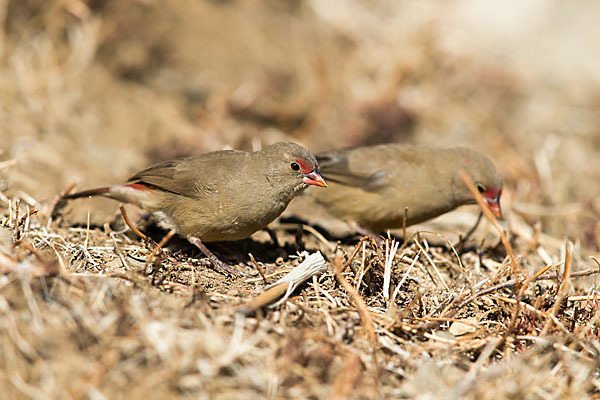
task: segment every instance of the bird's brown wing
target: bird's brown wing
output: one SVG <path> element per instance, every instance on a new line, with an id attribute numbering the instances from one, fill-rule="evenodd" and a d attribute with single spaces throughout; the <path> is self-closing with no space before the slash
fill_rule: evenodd
<path id="1" fill-rule="evenodd" d="M 321 172 L 326 180 L 345 185 L 355 187 L 359 187 L 367 191 L 375 191 L 385 186 L 387 182 L 387 177 L 384 170 L 373 166 L 373 163 L 360 163 L 362 168 L 351 167 L 350 160 L 351 149 L 342 149 L 322 153 L 316 156 Z"/>
<path id="2" fill-rule="evenodd" d="M 176 159 L 158 163 L 136 174 L 129 179 L 127 183 L 142 183 L 172 193 L 188 197 L 199 197 L 204 192 L 212 191 L 218 182 L 227 179 L 227 171 L 235 171 L 249 153 L 231 150 L 203 154 L 199 156 Z"/>

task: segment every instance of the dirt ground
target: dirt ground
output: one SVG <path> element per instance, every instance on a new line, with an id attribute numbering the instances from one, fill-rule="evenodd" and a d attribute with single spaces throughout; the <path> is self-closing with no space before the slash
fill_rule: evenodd
<path id="1" fill-rule="evenodd" d="M 138 0 L 6 0 L 0 2 L 0 386 L 3 398 L 65 399 L 246 398 L 583 399 L 600 398 L 598 270 L 600 266 L 600 90 L 598 4 L 508 1 L 499 6 L 474 0 L 402 2 L 348 0 L 343 2 Z M 58 195 L 73 183 L 80 189 L 121 182 L 140 169 L 161 160 L 225 148 L 253 150 L 281 140 L 296 141 L 317 152 L 340 147 L 389 142 L 471 147 L 491 158 L 504 179 L 500 230 L 485 219 L 466 243 L 460 240 L 477 220 L 478 206 L 464 207 L 428 223 L 392 233 L 401 244 L 395 254 L 386 252 L 390 244 L 364 239 L 305 198 L 297 198 L 270 228 L 240 242 L 210 244 L 210 248 L 224 261 L 247 274 L 233 278 L 217 271 L 185 241 L 175 237 L 159 253 L 125 226 L 117 202 L 101 199 L 72 201 L 58 218 L 50 218 Z M 249 254 L 253 255 L 270 285 L 319 250 L 327 261 L 327 270 L 298 287 L 286 302 L 245 317 L 235 310 L 264 291 L 266 286 Z M 140 229 L 158 243 L 164 235 L 151 220 L 142 220 L 143 211 L 127 206 L 127 213 Z M 385 261 L 391 265 L 390 288 L 385 290 Z"/>

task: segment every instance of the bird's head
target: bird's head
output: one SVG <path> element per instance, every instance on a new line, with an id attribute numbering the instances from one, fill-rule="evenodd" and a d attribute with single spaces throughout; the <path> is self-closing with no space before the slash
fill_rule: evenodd
<path id="1" fill-rule="evenodd" d="M 284 186 L 293 186 L 295 190 L 301 190 L 311 185 L 323 187 L 327 187 L 327 184 L 320 172 L 318 164 L 313 154 L 302 146 L 293 143 L 285 142 L 279 142 L 263 149 L 260 156 L 267 160 L 267 179 L 272 182 Z"/>
<path id="2" fill-rule="evenodd" d="M 501 211 L 500 202 L 503 186 L 502 179 L 494 166 L 490 160 L 482 155 L 467 149 L 460 149 L 462 163 L 462 167 L 466 173 L 470 176 L 488 208 L 497 218 L 501 217 Z M 473 196 L 463 182 L 459 183 L 460 190 L 459 201 L 466 203 L 475 203 Z"/>

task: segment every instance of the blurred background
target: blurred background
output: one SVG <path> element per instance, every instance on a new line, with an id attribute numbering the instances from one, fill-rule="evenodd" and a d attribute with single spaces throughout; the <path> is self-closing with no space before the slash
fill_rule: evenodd
<path id="1" fill-rule="evenodd" d="M 282 139 L 298 142 L 317 152 L 333 148 L 387 142 L 400 142 L 439 146 L 468 146 L 490 157 L 505 178 L 503 205 L 505 212 L 558 238 L 569 237 L 597 251 L 600 240 L 600 157 L 600 51 L 600 3 L 592 1 L 567 2 L 556 0 L 485 2 L 474 0 L 438 1 L 325 1 L 61 0 L 0 0 L 0 189 L 4 196 L 18 196 L 40 208 L 74 181 L 80 188 L 122 182 L 137 170 L 160 160 L 225 148 L 256 149 Z M 93 217 L 101 223 L 116 207 L 96 208 Z"/>

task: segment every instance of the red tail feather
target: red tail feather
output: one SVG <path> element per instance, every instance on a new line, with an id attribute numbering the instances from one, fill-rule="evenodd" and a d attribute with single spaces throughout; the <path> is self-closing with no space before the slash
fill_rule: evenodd
<path id="1" fill-rule="evenodd" d="M 151 189 L 150 187 L 143 183 L 132 183 L 124 186 L 137 190 L 146 191 Z"/>

